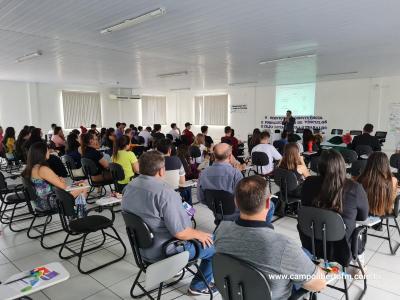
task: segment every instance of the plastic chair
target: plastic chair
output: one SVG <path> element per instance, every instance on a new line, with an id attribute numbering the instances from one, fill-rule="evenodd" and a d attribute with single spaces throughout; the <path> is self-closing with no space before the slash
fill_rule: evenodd
<path id="1" fill-rule="evenodd" d="M 368 145 L 359 145 L 355 147 L 355 150 L 359 157 L 359 159 L 368 159 L 368 157 L 373 151 L 372 147 Z"/>
<path id="2" fill-rule="evenodd" d="M 185 275 L 185 270 L 194 275 L 195 273 L 188 267 L 194 266 L 197 270 L 205 283 L 208 286 L 203 274 L 201 272 L 197 263 L 197 256 L 189 260 L 181 269 L 177 269 L 183 271 L 178 279 L 165 285 L 164 282 L 170 274 L 164 267 L 169 266 L 169 262 L 162 262 L 166 259 L 153 263 L 145 260 L 141 254 L 141 249 L 147 249 L 152 247 L 154 239 L 154 234 L 146 223 L 138 216 L 129 212 L 122 212 L 122 214 L 126 227 L 127 234 L 132 248 L 134 258 L 137 266 L 140 270 L 135 279 L 130 290 L 131 297 L 136 299 L 146 296 L 153 300 L 155 299 L 150 294 L 158 289 L 158 297 L 160 297 L 163 287 L 169 287 L 178 283 Z M 146 288 L 139 281 L 140 275 L 145 272 L 147 277 L 147 272 L 151 266 L 160 262 L 159 267 L 154 267 L 155 269 L 160 270 L 162 269 L 161 273 L 165 273 L 165 276 L 158 279 L 160 283 L 159 287 L 151 290 L 151 284 L 146 284 Z M 133 292 L 136 286 L 143 292 L 141 294 L 135 295 Z M 183 259 L 179 257 L 179 264 L 183 263 Z M 210 295 L 210 299 L 212 300 L 213 296 L 209 287 Z M 195 242 L 194 245 L 198 245 Z M 175 274 L 177 274 L 174 269 Z M 175 255 L 170 257 L 177 256 Z M 166 243 L 172 242 L 170 241 Z"/>
<path id="3" fill-rule="evenodd" d="M 249 171 L 249 173 L 252 171 L 256 174 L 261 176 L 265 178 L 269 185 L 269 189 L 271 193 L 272 191 L 272 180 L 274 175 L 273 172 L 267 174 L 263 174 L 262 169 L 264 167 L 269 165 L 269 158 L 267 154 L 263 152 L 252 152 L 251 157 L 252 164 L 255 168 L 255 170 L 253 169 Z"/>
<path id="4" fill-rule="evenodd" d="M 234 195 L 226 191 L 220 190 L 215 190 L 205 189 L 205 203 L 209 209 L 213 212 L 215 218 L 214 222 L 216 226 L 215 231 L 223 220 L 233 221 L 237 216 L 235 213 L 237 211 L 236 206 L 234 200 Z"/>
<path id="5" fill-rule="evenodd" d="M 74 174 L 74 170 L 78 170 L 80 169 L 76 167 L 76 164 L 72 157 L 68 155 L 65 155 L 61 157 L 62 162 L 65 164 L 70 177 L 73 181 L 78 181 L 86 179 L 86 176 L 75 176 Z"/>
<path id="6" fill-rule="evenodd" d="M 319 172 L 318 169 L 318 165 L 320 157 L 318 156 L 313 156 L 312 158 L 311 156 L 310 165 L 310 170 L 317 174 L 318 176 Z"/>
<path id="7" fill-rule="evenodd" d="M 293 218 L 296 218 L 296 216 L 292 214 L 288 214 L 288 208 L 291 208 L 293 212 L 297 211 L 301 204 L 301 198 L 293 194 L 299 186 L 296 176 L 293 171 L 285 170 L 287 169 L 277 168 L 274 173 L 275 178 L 275 182 L 279 188 L 278 197 L 279 195 L 280 210 L 280 214 L 279 218 L 275 219 L 274 221 L 286 216 Z"/>
<path id="8" fill-rule="evenodd" d="M 358 155 L 355 151 L 348 149 L 342 149 L 340 152 L 346 164 L 352 164 L 358 160 Z M 349 173 L 351 168 L 351 167 L 347 168 L 346 167 L 346 172 Z"/>
<path id="9" fill-rule="evenodd" d="M 400 199 L 400 195 L 396 197 L 393 210 L 392 213 L 386 215 L 381 217 L 382 222 L 383 223 L 381 224 L 386 226 L 387 232 L 387 237 L 381 235 L 377 235 L 369 233 L 368 234 L 368 235 L 387 240 L 389 244 L 390 251 L 392 255 L 395 255 L 400 246 L 400 243 L 397 242 L 393 247 L 392 242 L 392 238 L 390 234 L 390 227 L 396 228 L 400 238 L 400 228 L 397 219 L 399 215 L 399 210 L 400 206 L 399 203 Z M 388 222 L 392 219 L 396 225 L 392 225 Z M 386 221 L 384 225 L 384 221 Z"/>
<path id="10" fill-rule="evenodd" d="M 362 131 L 360 130 L 350 130 L 350 135 L 355 136 L 361 135 L 362 133 Z"/>
<path id="11" fill-rule="evenodd" d="M 390 156 L 390 165 L 391 167 L 396 169 L 398 171 L 393 174 L 398 179 L 400 179 L 400 153 L 395 153 Z"/>
<path id="12" fill-rule="evenodd" d="M 343 129 L 332 129 L 331 132 L 332 135 L 342 135 L 343 133 Z"/>
<path id="13" fill-rule="evenodd" d="M 84 274 L 88 274 L 112 264 L 121 260 L 126 256 L 126 248 L 120 236 L 113 226 L 114 216 L 114 212 L 110 209 L 112 216 L 112 220 L 102 215 L 93 215 L 77 218 L 75 207 L 75 199 L 71 194 L 61 189 L 55 188 L 60 219 L 64 230 L 67 234 L 59 251 L 59 257 L 63 259 L 69 259 L 78 256 L 78 262 L 77 266 L 80 273 Z M 104 245 L 105 245 L 107 238 L 108 237 L 119 242 L 123 248 L 123 254 L 115 259 L 108 262 L 104 263 L 99 266 L 86 270 L 81 267 L 82 259 L 84 254 L 97 250 L 105 249 Z M 96 237 L 91 240 L 87 238 L 89 234 L 93 234 L 99 231 L 101 232 L 100 243 L 99 242 L 99 238 Z M 65 249 L 72 253 L 71 255 L 63 255 L 64 249 Z M 91 246 L 85 249 L 85 245 L 87 240 Z M 104 231 L 110 228 L 114 235 Z M 69 240 L 70 236 L 79 236 L 73 240 Z M 80 244 L 74 244 L 75 241 L 81 241 Z M 114 246 L 115 244 L 110 245 Z"/>
<path id="14" fill-rule="evenodd" d="M 125 174 L 123 169 L 122 166 L 116 163 L 110 163 L 109 165 L 109 169 L 112 177 L 115 191 L 119 193 L 122 193 L 123 187 L 117 182 L 120 181 L 121 181 L 125 179 Z"/>
<path id="15" fill-rule="evenodd" d="M 366 274 L 358 257 L 358 242 L 361 236 L 365 236 L 367 228 L 361 226 L 357 227 L 354 231 L 351 238 L 351 249 L 346 239 L 345 225 L 341 216 L 337 213 L 333 211 L 319 208 L 302 206 L 298 212 L 298 229 L 303 247 L 307 249 L 313 256 L 314 261 L 323 258 L 325 262 L 331 261 L 339 263 L 342 267 L 345 273 L 348 266 L 352 266 L 361 270 L 362 275 Z M 344 293 L 346 300 L 349 300 L 347 278 L 343 276 L 344 288 L 336 286 L 328 285 L 328 287 L 335 289 Z M 359 299 L 363 297 L 367 289 L 367 281 L 364 275 L 364 289 Z M 352 259 L 357 261 L 357 265 L 350 265 Z"/>
<path id="16" fill-rule="evenodd" d="M 98 173 L 98 169 L 95 163 L 91 160 L 86 158 L 82 158 L 81 160 L 83 172 L 88 179 L 88 182 L 90 186 L 89 194 L 93 192 L 95 188 L 101 188 L 102 193 L 95 198 L 100 198 L 105 196 L 106 195 L 106 191 L 105 186 L 109 185 L 111 189 L 111 184 L 113 184 L 113 180 L 98 181 L 94 181 L 92 180 L 92 176 L 94 176 Z"/>
<path id="17" fill-rule="evenodd" d="M 351 166 L 349 171 L 350 171 L 351 176 L 356 177 L 360 176 L 361 174 L 364 170 L 366 166 L 367 162 L 367 160 L 358 160 L 354 162 L 353 162 Z"/>

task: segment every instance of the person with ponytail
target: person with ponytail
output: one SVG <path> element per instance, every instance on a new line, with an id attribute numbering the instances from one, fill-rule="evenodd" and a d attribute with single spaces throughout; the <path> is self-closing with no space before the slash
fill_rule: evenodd
<path id="1" fill-rule="evenodd" d="M 123 135 L 118 138 L 115 141 L 113 149 L 112 162 L 121 165 L 124 171 L 125 176 L 124 180 L 118 181 L 118 183 L 120 186 L 121 190 L 130 182 L 132 177 L 139 172 L 139 166 L 138 161 L 135 155 L 132 151 L 129 151 L 130 145 L 130 137 L 126 135 Z"/>
<path id="2" fill-rule="evenodd" d="M 398 181 L 392 174 L 389 163 L 389 160 L 386 154 L 382 152 L 374 152 L 368 157 L 367 164 L 364 170 L 357 180 L 358 182 L 362 184 L 367 193 L 369 205 L 369 214 L 372 215 L 381 217 L 392 212 L 395 198 L 396 198 Z"/>
<path id="3" fill-rule="evenodd" d="M 66 189 L 67 185 L 64 180 L 56 175 L 49 166 L 47 161 L 50 157 L 50 153 L 45 142 L 36 142 L 30 146 L 27 156 L 27 164 L 22 174 L 25 179 L 32 183 L 38 197 L 33 201 L 37 209 L 45 211 L 50 210 L 57 210 L 57 206 L 53 190 L 53 186 L 62 189 Z M 70 192 L 75 198 L 81 194 L 86 198 L 87 194 L 87 189 L 78 189 Z"/>
<path id="4" fill-rule="evenodd" d="M 352 234 L 356 226 L 356 221 L 364 221 L 368 216 L 368 202 L 367 195 L 362 185 L 358 183 L 346 178 L 346 169 L 345 162 L 341 154 L 335 150 L 331 149 L 322 152 L 318 164 L 319 176 L 309 176 L 303 184 L 301 196 L 301 204 L 305 206 L 313 206 L 334 211 L 341 215 L 346 226 L 346 241 L 350 245 Z"/>

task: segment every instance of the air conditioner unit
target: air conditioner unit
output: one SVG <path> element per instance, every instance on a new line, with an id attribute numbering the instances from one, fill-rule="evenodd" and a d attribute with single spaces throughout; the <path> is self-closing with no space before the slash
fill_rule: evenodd
<path id="1" fill-rule="evenodd" d="M 132 88 L 113 88 L 115 89 L 110 89 L 110 93 L 109 98 L 113 100 L 122 100 L 120 101 L 129 100 L 140 100 L 141 98 L 141 96 L 139 95 L 135 95 Z"/>

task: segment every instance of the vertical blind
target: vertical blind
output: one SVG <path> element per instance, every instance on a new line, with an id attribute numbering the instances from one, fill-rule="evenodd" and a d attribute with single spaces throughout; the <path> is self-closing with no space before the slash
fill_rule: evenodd
<path id="1" fill-rule="evenodd" d="M 194 100 L 195 108 L 195 124 L 200 125 L 204 124 L 211 125 L 227 125 L 228 103 L 228 95 L 208 95 L 206 96 L 195 96 Z"/>
<path id="2" fill-rule="evenodd" d="M 90 124 L 102 125 L 101 116 L 101 109 L 100 94 L 95 92 L 64 91 L 62 91 L 63 114 L 64 118 L 64 127 L 68 129 L 78 128 L 82 125 L 86 126 L 90 126 Z"/>
<path id="3" fill-rule="evenodd" d="M 152 96 L 144 95 L 141 96 L 142 104 L 142 124 L 146 126 L 151 126 L 154 124 L 166 124 L 166 96 Z"/>

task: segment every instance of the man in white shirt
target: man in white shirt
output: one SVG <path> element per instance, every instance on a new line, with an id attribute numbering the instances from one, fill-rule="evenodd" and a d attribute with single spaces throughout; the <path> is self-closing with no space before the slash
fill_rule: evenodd
<path id="1" fill-rule="evenodd" d="M 139 134 L 139 136 L 143 137 L 144 141 L 143 147 L 144 145 L 144 147 L 148 147 L 149 141 L 151 138 L 151 127 L 146 127 L 146 129 L 142 130 Z"/>
<path id="2" fill-rule="evenodd" d="M 179 128 L 177 127 L 176 123 L 172 123 L 171 125 L 171 129 L 168 134 L 169 134 L 173 137 L 173 141 L 174 143 L 176 139 L 180 139 L 181 132 Z"/>
<path id="3" fill-rule="evenodd" d="M 50 140 L 54 133 L 55 126 L 56 127 L 58 126 L 54 123 L 52 124 L 51 125 L 51 129 L 49 130 L 47 135 L 48 139 L 49 140 Z"/>
<path id="4" fill-rule="evenodd" d="M 252 154 L 255 152 L 262 152 L 266 153 L 269 159 L 269 163 L 267 166 L 263 166 L 262 169 L 262 173 L 263 175 L 271 173 L 273 171 L 274 163 L 273 165 L 274 160 L 277 161 L 282 159 L 282 157 L 275 147 L 269 144 L 270 134 L 268 131 L 263 131 L 260 136 L 260 144 L 259 144 L 252 149 Z"/>

